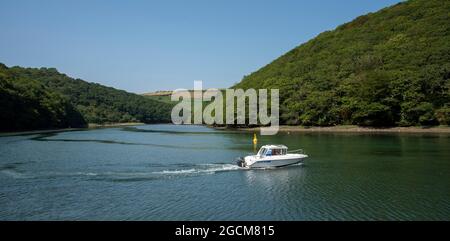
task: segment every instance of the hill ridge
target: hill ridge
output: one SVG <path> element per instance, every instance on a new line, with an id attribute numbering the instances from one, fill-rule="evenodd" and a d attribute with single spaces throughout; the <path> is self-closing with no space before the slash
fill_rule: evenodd
<path id="1" fill-rule="evenodd" d="M 279 88 L 281 100 L 281 122 L 285 124 L 293 124 L 326 126 L 344 124 L 353 124 L 371 126 L 400 126 L 450 124 L 450 97 L 449 93 L 450 59 L 450 1 L 437 1 L 412 0 L 399 3 L 359 17 L 330 31 L 326 31 L 289 51 L 265 66 L 247 76 L 232 88 Z"/>

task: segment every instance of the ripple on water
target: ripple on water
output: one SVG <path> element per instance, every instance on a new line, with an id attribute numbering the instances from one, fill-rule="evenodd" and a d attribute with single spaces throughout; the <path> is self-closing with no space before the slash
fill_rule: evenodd
<path id="1" fill-rule="evenodd" d="M 229 171 L 243 170 L 235 164 L 199 164 L 177 163 L 178 164 L 164 165 L 162 164 L 150 165 L 156 167 L 167 167 L 169 168 L 159 171 L 137 172 L 128 171 L 130 172 L 91 172 L 93 171 L 84 172 L 44 171 L 40 171 L 29 173 L 17 170 L 17 165 L 11 164 L 5 165 L 0 167 L 0 172 L 6 176 L 12 178 L 48 179 L 57 178 L 85 177 L 91 180 L 119 182 L 127 182 L 148 181 L 169 178 L 183 177 L 205 175 Z"/>

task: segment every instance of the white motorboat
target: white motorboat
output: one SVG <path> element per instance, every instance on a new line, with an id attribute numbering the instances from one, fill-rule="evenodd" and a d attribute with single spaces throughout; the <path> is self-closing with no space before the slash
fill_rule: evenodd
<path id="1" fill-rule="evenodd" d="M 297 150 L 288 152 L 288 148 L 283 145 L 263 145 L 260 149 L 256 155 L 251 155 L 239 158 L 237 161 L 237 165 L 241 167 L 250 168 L 269 168 L 286 166 L 295 164 L 300 163 L 308 156 L 303 153 L 303 150 Z"/>

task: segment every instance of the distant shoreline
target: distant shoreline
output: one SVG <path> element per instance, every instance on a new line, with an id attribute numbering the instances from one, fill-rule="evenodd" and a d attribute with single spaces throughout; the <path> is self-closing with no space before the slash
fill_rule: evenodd
<path id="1" fill-rule="evenodd" d="M 101 124 L 89 123 L 87 128 L 95 128 L 112 127 L 131 126 L 139 125 L 143 125 L 146 123 L 138 122 L 127 122 L 123 123 L 115 123 Z"/>
<path id="2" fill-rule="evenodd" d="M 315 127 L 295 126 L 291 126 L 281 125 L 278 132 L 297 132 L 314 133 L 318 132 L 341 133 L 431 133 L 446 134 L 450 134 L 450 126 L 421 127 L 393 127 L 387 128 L 365 127 L 355 126 L 351 125 L 347 125 L 327 127 Z M 247 132 L 252 132 L 259 131 L 259 127 L 255 127 L 253 128 L 236 128 L 236 130 Z M 222 128 L 216 128 L 219 129 L 224 129 Z"/>
<path id="3" fill-rule="evenodd" d="M 279 132 L 284 133 L 288 133 L 292 132 L 297 133 L 412 133 L 435 134 L 450 134 L 450 126 L 419 127 L 394 127 L 386 128 L 364 127 L 349 125 L 326 127 L 317 127 L 295 126 L 280 125 Z M 126 123 L 92 124 L 91 122 L 86 128 L 71 128 L 49 129 L 9 132 L 0 132 L 0 137 L 20 135 L 28 135 L 72 131 L 77 131 L 101 128 L 108 128 L 132 126 L 145 125 L 145 123 L 137 122 L 130 122 Z M 207 125 L 203 125 L 218 130 L 232 130 L 244 132 L 259 132 L 259 127 L 254 127 L 248 128 L 242 127 L 238 128 L 226 127 L 216 127 Z"/>

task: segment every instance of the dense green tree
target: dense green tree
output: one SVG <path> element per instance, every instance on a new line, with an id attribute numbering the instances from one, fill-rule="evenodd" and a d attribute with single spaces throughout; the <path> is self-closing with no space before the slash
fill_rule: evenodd
<path id="1" fill-rule="evenodd" d="M 82 115 L 73 106 L 68 99 L 57 93 L 51 91 L 42 84 L 35 80 L 20 76 L 13 72 L 4 65 L 0 63 L 0 111 L 1 115 L 0 122 L 0 131 L 21 130 L 26 130 L 48 128 L 82 127 L 86 126 L 86 122 Z"/>
<path id="2" fill-rule="evenodd" d="M 315 38 L 299 46 L 257 71 L 243 78 L 234 88 L 280 88 L 280 105 L 281 122 L 285 124 L 324 125 L 354 124 L 369 126 L 399 126 L 449 124 L 450 86 L 450 1 L 432 0 L 411 0 L 362 16 L 331 31 L 326 31 Z"/>
<path id="3" fill-rule="evenodd" d="M 170 121 L 171 104 L 148 99 L 142 96 L 94 83 L 89 83 L 79 79 L 74 79 L 60 73 L 55 68 L 29 68 L 13 67 L 9 68 L 0 63 L 0 92 L 1 130 L 11 130 L 70 127 L 82 127 L 89 123 L 95 123 L 99 124 L 108 123 L 133 122 L 156 123 Z"/>

